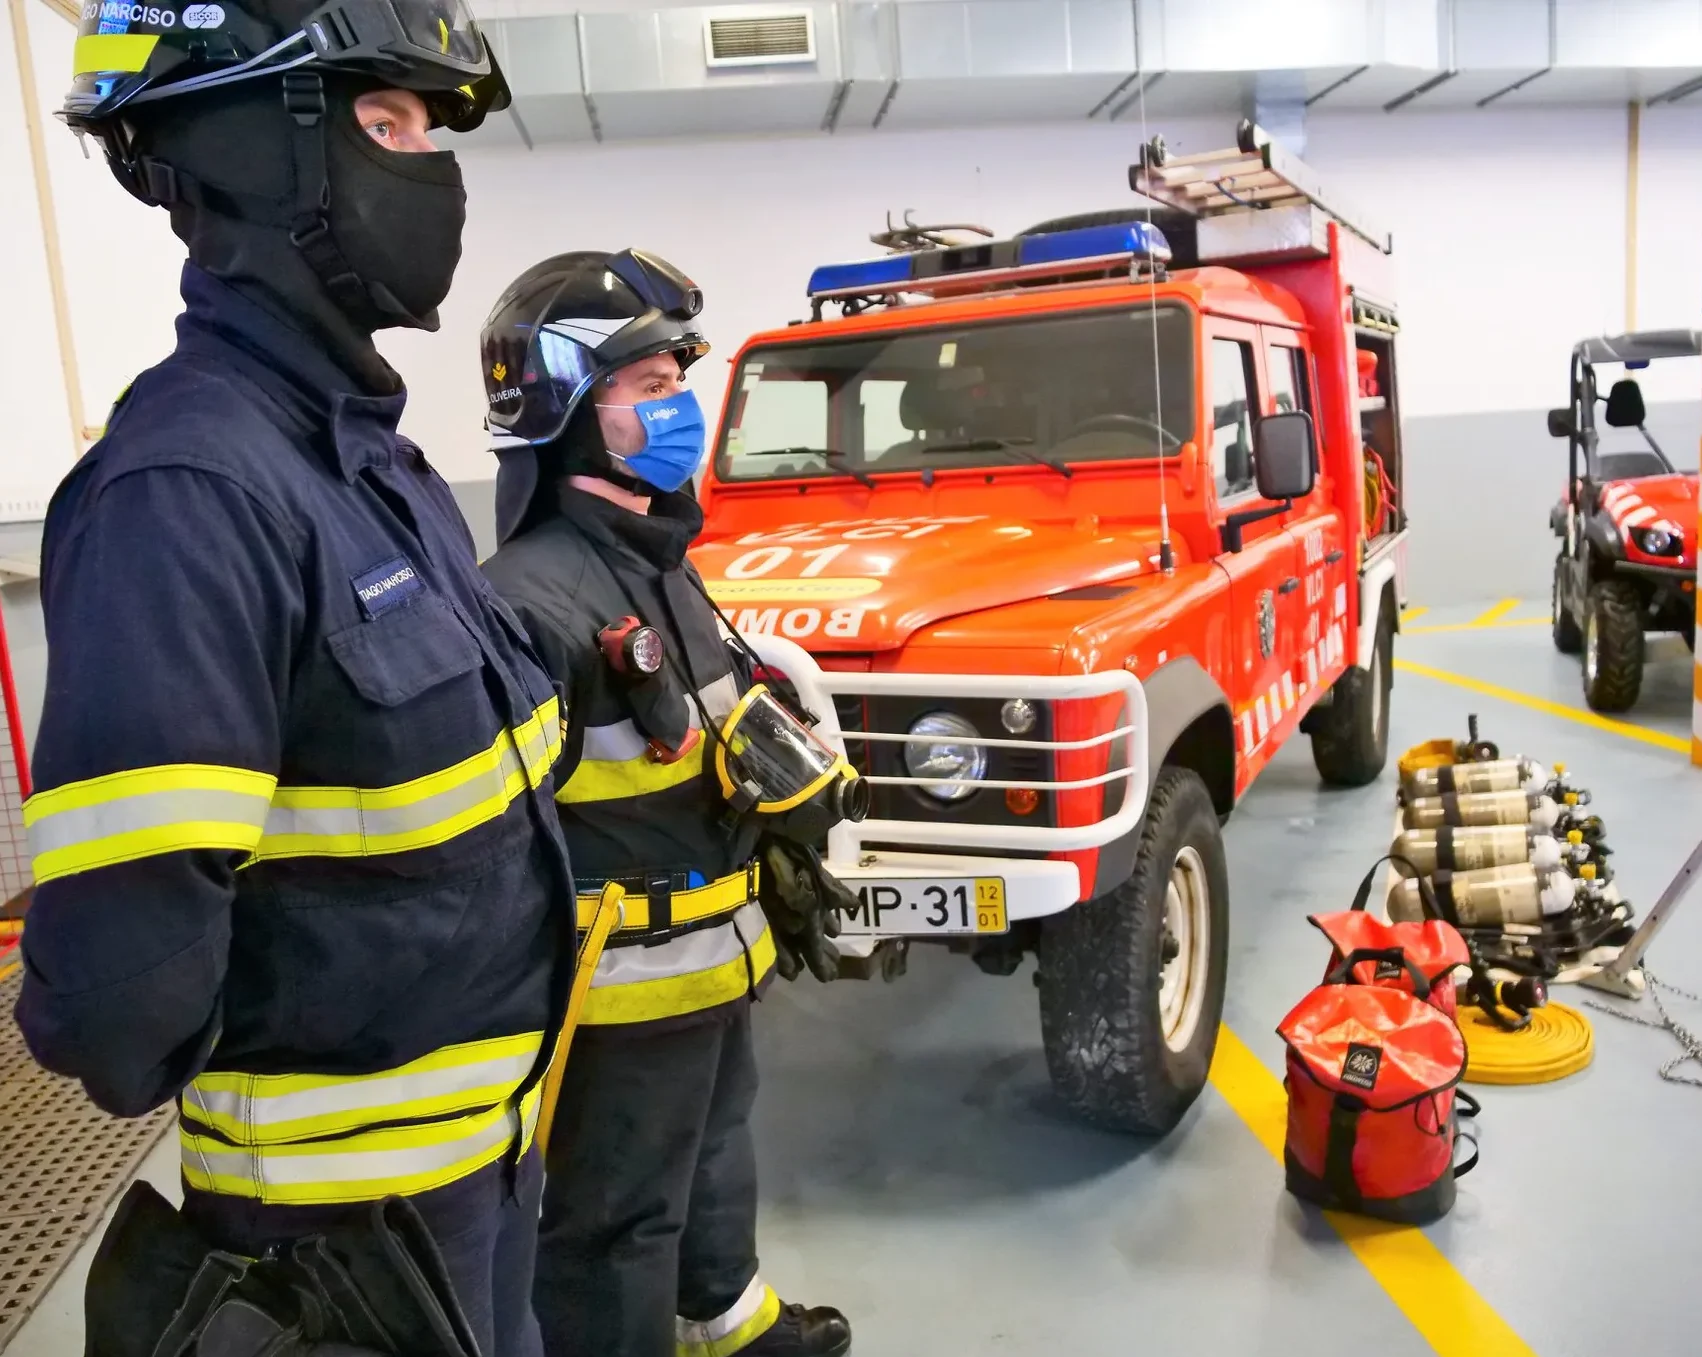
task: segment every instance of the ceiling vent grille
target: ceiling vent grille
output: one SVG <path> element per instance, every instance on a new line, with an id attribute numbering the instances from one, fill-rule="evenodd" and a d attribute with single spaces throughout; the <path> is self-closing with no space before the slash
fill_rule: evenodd
<path id="1" fill-rule="evenodd" d="M 710 67 L 742 66 L 764 64 L 813 62 L 816 58 L 812 15 L 807 10 L 747 17 L 706 18 L 704 26 L 706 60 Z"/>

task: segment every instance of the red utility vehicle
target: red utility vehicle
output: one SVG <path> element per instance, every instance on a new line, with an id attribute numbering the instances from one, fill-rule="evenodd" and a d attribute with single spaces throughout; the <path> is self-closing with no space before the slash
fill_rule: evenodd
<path id="1" fill-rule="evenodd" d="M 1563 543 L 1555 561 L 1552 592 L 1552 637 L 1562 653 L 1583 653 L 1583 688 L 1587 703 L 1597 711 L 1620 712 L 1633 707 L 1641 690 L 1645 632 L 1676 631 L 1694 646 L 1698 473 L 1678 470 L 1646 426 L 1647 409 L 1634 373 L 1654 361 L 1702 356 L 1702 332 L 1670 329 L 1587 339 L 1577 345 L 1572 356 L 1570 405 L 1548 412 L 1549 432 L 1569 442 L 1568 492 L 1550 512 L 1550 526 Z M 1623 374 L 1602 395 L 1597 368 L 1621 365 Z M 1597 425 L 1597 402 L 1606 432 Z"/>
<path id="2" fill-rule="evenodd" d="M 1327 783 L 1363 785 L 1385 766 L 1391 642 L 1398 625 L 1405 526 L 1387 241 L 1249 123 L 1232 150 L 1170 158 L 1156 139 L 1129 173 L 1133 187 L 1165 204 L 1047 222 L 1009 240 L 957 243 L 920 229 L 884 258 L 819 268 L 809 284 L 814 319 L 752 338 L 737 355 L 704 497 L 708 526 L 693 556 L 714 598 L 874 785 L 871 817 L 833 831 L 826 859 L 863 900 L 841 939 L 848 972 L 898 974 L 914 940 L 942 941 L 1007 976 L 1036 951 L 1044 1046 L 1055 1085 L 1071 1108 L 1098 1123 L 1153 1133 L 1173 1126 L 1203 1086 L 1215 1044 L 1226 976 L 1228 883 L 1219 825 L 1283 741 L 1304 730 Z"/>

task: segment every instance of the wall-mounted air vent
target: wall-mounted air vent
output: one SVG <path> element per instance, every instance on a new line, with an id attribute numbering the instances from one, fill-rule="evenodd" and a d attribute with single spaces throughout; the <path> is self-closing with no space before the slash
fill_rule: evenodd
<path id="1" fill-rule="evenodd" d="M 813 62 L 816 58 L 812 15 L 808 10 L 705 18 L 704 36 L 707 65 L 711 67 L 721 67 Z"/>

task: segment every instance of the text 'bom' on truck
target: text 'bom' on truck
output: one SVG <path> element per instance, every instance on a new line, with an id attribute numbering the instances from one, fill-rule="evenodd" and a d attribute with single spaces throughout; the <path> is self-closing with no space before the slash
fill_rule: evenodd
<path id="1" fill-rule="evenodd" d="M 1184 157 L 1149 143 L 1130 180 L 1152 203 L 1046 221 L 1007 239 L 966 239 L 911 223 L 875 236 L 889 254 L 817 269 L 808 284 L 812 319 L 750 338 L 737 355 L 703 496 L 707 527 L 692 556 L 718 606 L 873 785 L 870 818 L 835 831 L 825 846 L 829 867 L 862 896 L 840 939 L 847 974 L 896 976 L 918 940 L 944 944 L 1007 976 L 1036 954 L 1043 1040 L 1054 1083 L 1072 1109 L 1102 1124 L 1151 1133 L 1172 1127 L 1205 1084 L 1224 996 L 1229 888 L 1219 825 L 1284 741 L 1305 732 L 1325 782 L 1360 786 L 1386 762 L 1392 638 L 1399 625 L 1406 528 L 1388 238 L 1247 123 L 1231 149 Z"/>

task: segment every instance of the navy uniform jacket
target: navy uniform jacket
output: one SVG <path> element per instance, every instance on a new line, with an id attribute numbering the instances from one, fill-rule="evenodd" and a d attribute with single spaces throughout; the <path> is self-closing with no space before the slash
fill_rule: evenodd
<path id="1" fill-rule="evenodd" d="M 572 882 L 551 796 L 562 731 L 558 697 L 516 621 L 480 576 L 469 534 L 447 486 L 396 428 L 406 396 L 367 397 L 302 333 L 190 264 L 176 352 L 135 381 L 99 441 L 60 487 L 48 512 L 42 556 L 49 680 L 26 813 L 38 886 L 29 915 L 18 1022 L 38 1060 L 81 1081 L 102 1108 L 133 1116 L 180 1096 L 186 1177 L 193 1187 L 278 1202 L 348 1202 L 442 1185 L 512 1151 L 529 1136 L 545 1039 L 557 1001 Z"/>

